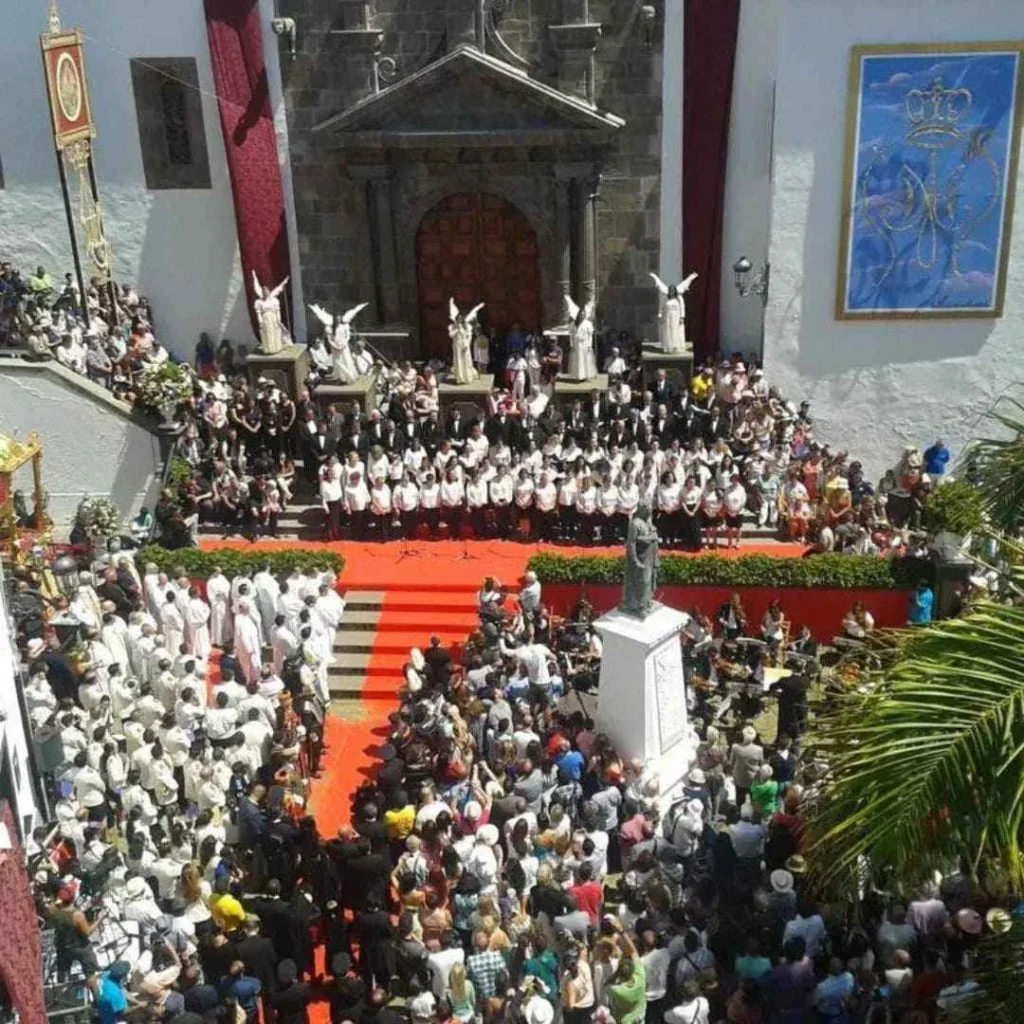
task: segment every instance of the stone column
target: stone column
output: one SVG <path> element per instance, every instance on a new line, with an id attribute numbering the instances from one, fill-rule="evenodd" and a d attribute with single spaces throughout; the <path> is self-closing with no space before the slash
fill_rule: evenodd
<path id="1" fill-rule="evenodd" d="M 448 53 L 465 43 L 482 49 L 482 38 L 483 20 L 481 0 L 445 0 L 445 27 Z"/>
<path id="2" fill-rule="evenodd" d="M 595 103 L 595 65 L 594 56 L 597 42 L 601 35 L 600 23 L 578 22 L 569 24 L 549 25 L 552 43 L 558 55 L 558 86 L 561 91 L 583 98 L 590 104 Z"/>
<path id="3" fill-rule="evenodd" d="M 367 228 L 367 239 L 373 272 L 372 279 L 378 324 L 390 324 L 398 322 L 400 315 L 397 288 L 397 265 L 392 204 L 392 177 L 390 167 L 377 165 L 364 165 L 351 167 L 352 176 L 363 183 L 365 191 L 365 209 Z"/>
<path id="4" fill-rule="evenodd" d="M 555 184 L 556 240 L 559 270 L 559 286 L 562 294 L 571 293 L 573 283 L 572 278 L 572 253 L 573 249 L 572 238 L 571 193 L 573 178 L 569 175 L 563 175 L 556 169 Z"/>
<path id="5" fill-rule="evenodd" d="M 329 38 L 345 56 L 341 63 L 346 71 L 346 77 L 351 84 L 353 103 L 379 90 L 376 65 L 377 55 L 384 35 L 369 25 L 369 0 L 338 0 L 342 12 L 341 19 L 343 28 L 329 30 Z"/>
<path id="6" fill-rule="evenodd" d="M 578 179 L 579 193 L 581 235 L 580 248 L 580 295 L 578 300 L 581 304 L 592 300 L 597 303 L 596 283 L 597 275 L 597 207 L 598 199 L 597 192 L 601 176 L 591 174 Z"/>

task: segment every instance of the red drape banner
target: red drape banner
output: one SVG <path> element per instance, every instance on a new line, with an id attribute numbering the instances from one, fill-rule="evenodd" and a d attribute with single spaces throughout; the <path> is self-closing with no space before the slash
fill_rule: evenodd
<path id="1" fill-rule="evenodd" d="M 697 362 L 714 355 L 719 348 L 723 215 L 731 97 L 739 21 L 740 0 L 686 0 L 684 26 L 683 176 L 683 274 L 697 271 L 700 275 L 687 297 L 687 328 Z"/>
<path id="2" fill-rule="evenodd" d="M 41 941 L 35 905 L 18 838 L 17 828 L 10 805 L 6 800 L 0 802 L 0 820 L 6 826 L 13 848 L 0 852 L 0 919 L 3 923 L 0 933 L 0 978 L 22 1024 L 42 1024 L 46 1019 L 42 981 Z"/>
<path id="3" fill-rule="evenodd" d="M 283 194 L 263 50 L 258 0 L 204 0 L 211 60 L 235 210 L 242 272 L 254 330 L 259 333 L 252 310 L 254 269 L 263 286 L 274 287 L 290 273 Z M 289 289 L 282 292 L 283 314 L 289 325 L 293 324 Z"/>

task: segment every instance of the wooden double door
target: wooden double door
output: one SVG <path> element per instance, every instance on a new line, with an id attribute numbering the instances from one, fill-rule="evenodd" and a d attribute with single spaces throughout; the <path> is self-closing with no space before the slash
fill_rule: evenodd
<path id="1" fill-rule="evenodd" d="M 416 251 L 422 357 L 450 359 L 449 318 L 449 297 L 453 297 L 463 313 L 480 302 L 486 303 L 479 320 L 486 331 L 495 330 L 499 339 L 517 322 L 525 331 L 541 327 L 541 295 L 536 234 L 524 215 L 509 201 L 488 193 L 464 193 L 449 195 L 425 215 L 416 234 Z"/>

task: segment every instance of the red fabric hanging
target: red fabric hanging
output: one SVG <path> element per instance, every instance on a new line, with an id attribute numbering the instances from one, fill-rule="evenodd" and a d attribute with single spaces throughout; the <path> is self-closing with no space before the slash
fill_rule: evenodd
<path id="1" fill-rule="evenodd" d="M 253 269 L 264 286 L 273 287 L 290 273 L 283 193 L 263 50 L 258 0 L 204 0 L 211 60 L 235 210 L 242 271 L 253 329 L 259 335 L 252 306 L 254 296 Z M 290 290 L 282 292 L 283 316 L 289 325 L 293 323 Z"/>
<path id="2" fill-rule="evenodd" d="M 12 811 L 7 801 L 0 801 L 0 820 L 5 824 L 12 843 L 12 849 L 0 852 L 0 919 L 3 923 L 0 933 L 0 977 L 22 1024 L 42 1024 L 46 1019 L 42 982 L 41 942 L 36 910 Z"/>
<path id="3" fill-rule="evenodd" d="M 698 271 L 699 277 L 687 295 L 687 333 L 697 362 L 715 354 L 719 347 L 723 216 L 732 85 L 739 24 L 740 0 L 686 0 L 684 28 L 683 174 L 683 274 Z"/>

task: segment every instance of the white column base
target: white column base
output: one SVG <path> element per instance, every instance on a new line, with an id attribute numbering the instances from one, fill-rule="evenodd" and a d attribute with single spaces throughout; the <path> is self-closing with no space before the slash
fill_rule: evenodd
<path id="1" fill-rule="evenodd" d="M 688 722 L 685 687 L 679 633 L 687 618 L 683 613 L 662 605 L 657 605 L 643 621 L 614 610 L 601 617 L 595 624 L 602 637 L 603 647 L 596 718 L 596 729 L 608 735 L 623 758 L 641 758 L 650 773 L 657 773 L 663 810 L 679 788 L 695 757 L 697 738 Z"/>

